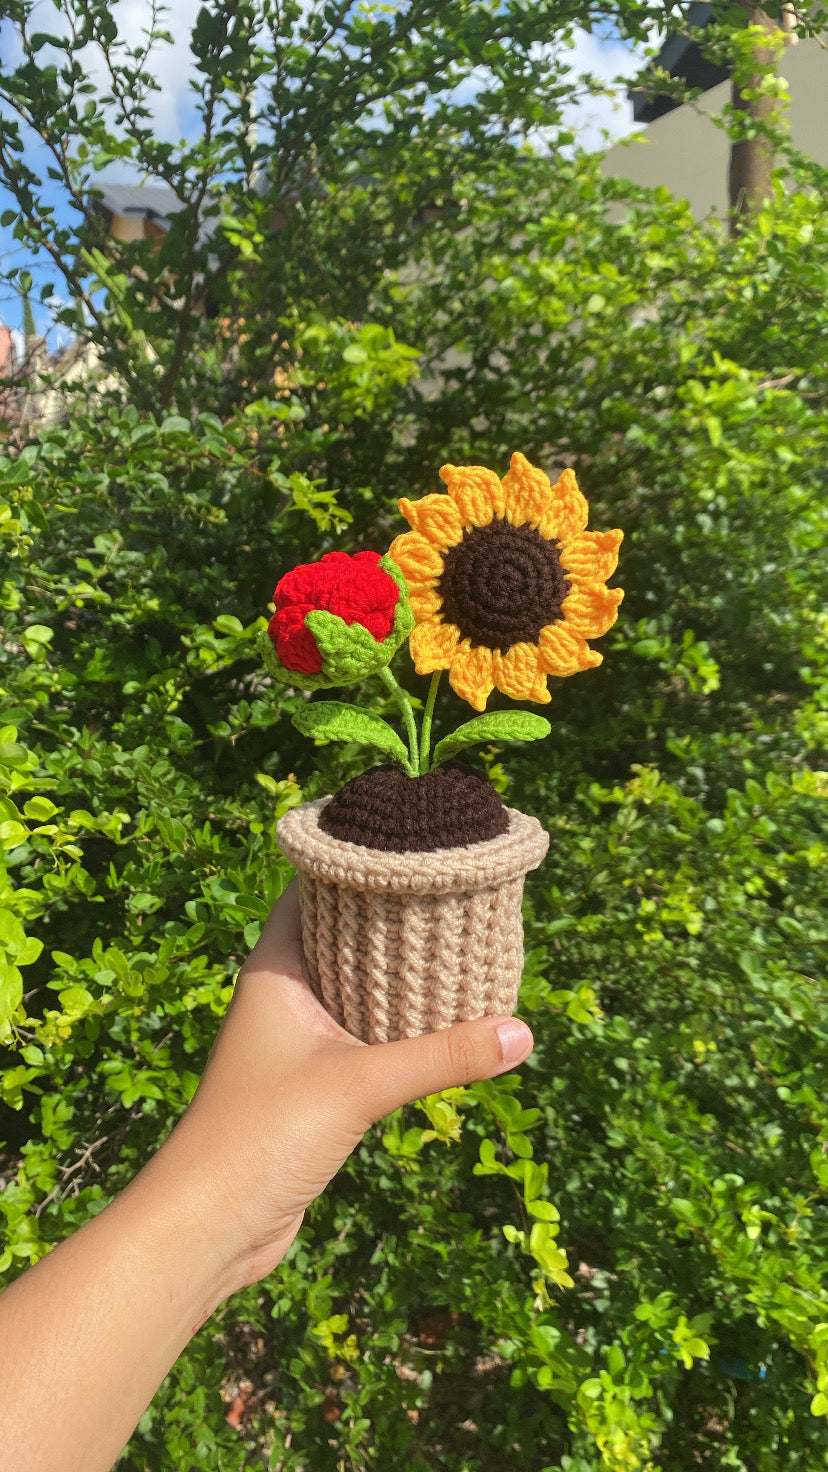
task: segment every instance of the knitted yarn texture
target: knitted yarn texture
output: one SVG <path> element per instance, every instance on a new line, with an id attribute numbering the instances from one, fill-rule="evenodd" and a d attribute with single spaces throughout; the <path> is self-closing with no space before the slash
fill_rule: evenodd
<path id="1" fill-rule="evenodd" d="M 346 625 L 360 624 L 378 642 L 382 642 L 392 630 L 399 589 L 391 577 L 379 567 L 380 554 L 365 550 L 351 557 L 341 552 L 327 553 L 318 564 L 297 566 L 281 579 L 274 592 L 275 613 L 271 621 L 272 637 L 282 663 L 297 672 L 318 674 L 322 667 L 322 655 L 305 622 L 307 615 L 316 609 L 338 615 Z"/>
<path id="2" fill-rule="evenodd" d="M 401 498 L 398 507 L 413 529 L 396 537 L 389 552 L 405 578 L 415 625 L 408 644 L 418 675 L 448 669 L 451 688 L 478 711 L 483 711 L 494 687 L 515 701 L 549 702 L 548 676 L 564 677 L 600 665 L 603 656 L 586 642 L 607 632 L 614 622 L 624 592 L 605 583 L 615 570 L 623 531 L 587 532 L 589 509 L 572 469 L 564 469 L 553 486 L 547 474 L 516 452 L 503 480 L 486 467 L 444 465 L 439 473 L 447 487 L 446 494 L 430 494 L 418 501 Z"/>
<path id="3" fill-rule="evenodd" d="M 508 830 L 508 813 L 498 793 L 486 779 L 458 764 L 442 765 L 419 777 L 410 778 L 397 766 L 376 767 L 346 783 L 319 814 L 320 829 L 336 838 L 383 851 L 420 852 L 478 843 Z"/>
<path id="4" fill-rule="evenodd" d="M 277 830 L 281 848 L 299 872 L 305 956 L 311 985 L 328 1012 L 343 1028 L 367 1042 L 384 1042 L 445 1028 L 458 1021 L 514 1011 L 523 967 L 522 897 L 525 874 L 542 863 L 550 838 L 535 819 L 508 807 L 509 830 L 487 841 L 424 853 L 383 852 L 332 837 L 319 828 L 319 815 L 332 799 L 324 798 L 289 811 L 280 819 Z"/>
<path id="5" fill-rule="evenodd" d="M 266 630 L 257 635 L 257 647 L 271 673 L 279 680 L 308 690 L 354 683 L 386 666 L 414 626 L 404 579 L 390 556 L 366 550 L 353 555 L 330 551 L 318 563 L 296 566 L 279 581 L 273 594 L 275 611 Z"/>

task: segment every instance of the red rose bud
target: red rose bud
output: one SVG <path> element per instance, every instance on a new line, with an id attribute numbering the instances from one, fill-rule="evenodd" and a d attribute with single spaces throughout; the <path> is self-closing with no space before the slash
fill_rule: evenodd
<path id="1" fill-rule="evenodd" d="M 322 654 L 304 621 L 313 609 L 337 614 L 348 626 L 359 623 L 379 642 L 385 639 L 393 628 L 395 607 L 399 598 L 399 588 L 392 578 L 379 568 L 380 554 L 366 550 L 353 556 L 340 552 L 329 552 L 318 563 L 301 565 L 285 575 L 277 585 L 273 598 L 276 610 L 268 630 L 284 667 L 303 673 L 317 673 L 322 667 Z"/>
<path id="2" fill-rule="evenodd" d="M 305 677 L 294 682 L 306 688 L 351 683 L 387 664 L 413 625 L 404 580 L 390 557 L 366 550 L 351 556 L 341 552 L 327 553 L 318 563 L 301 565 L 285 575 L 276 586 L 273 599 L 276 609 L 260 648 L 271 672 L 287 682 L 292 674 Z"/>
<path id="3" fill-rule="evenodd" d="M 316 673 L 322 668 L 322 657 L 314 638 L 304 621 L 306 616 L 312 609 L 313 605 L 308 603 L 289 606 L 275 612 L 268 626 L 268 633 L 282 663 L 288 669 L 303 673 Z"/>

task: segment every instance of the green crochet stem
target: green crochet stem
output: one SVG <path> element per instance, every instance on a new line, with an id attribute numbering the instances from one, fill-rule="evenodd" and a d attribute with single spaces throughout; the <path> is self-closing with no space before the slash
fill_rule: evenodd
<path id="1" fill-rule="evenodd" d="M 421 731 L 420 748 L 420 773 L 424 774 L 430 770 L 431 729 L 434 708 L 442 671 L 438 670 L 433 673 L 425 706 Z"/>
<path id="2" fill-rule="evenodd" d="M 409 744 L 410 760 L 414 775 L 420 775 L 421 770 L 419 756 L 417 734 L 413 711 L 408 695 L 395 678 L 388 666 L 384 666 L 377 671 L 378 675 L 399 705 L 404 719 Z"/>

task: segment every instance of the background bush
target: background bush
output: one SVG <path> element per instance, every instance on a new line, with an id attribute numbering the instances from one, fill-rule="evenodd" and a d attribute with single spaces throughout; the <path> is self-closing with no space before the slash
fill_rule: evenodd
<path id="1" fill-rule="evenodd" d="M 499 112 L 529 132 L 534 77 L 515 66 L 485 102 L 412 118 L 417 77 L 387 88 L 388 132 L 356 136 L 361 110 L 325 121 L 328 76 L 314 95 L 320 172 L 303 187 L 274 165 L 271 194 L 230 180 L 204 142 L 201 164 L 217 201 L 213 316 L 146 302 L 146 272 L 206 267 L 186 232 L 191 199 L 158 258 L 126 246 L 100 292 L 102 348 L 133 380 L 26 440 L 10 437 L 0 465 L 3 572 L 0 967 L 3 1272 L 8 1279 L 105 1204 L 159 1144 L 192 1095 L 244 953 L 290 873 L 274 842 L 277 816 L 366 764 L 358 748 L 310 748 L 289 723 L 300 695 L 274 687 L 251 649 L 278 574 L 333 547 L 385 546 L 400 527 L 395 498 L 434 490 L 444 460 L 505 467 L 514 448 L 550 469 L 574 464 L 597 525 L 626 528 L 619 580 L 628 593 L 600 670 L 555 685 L 551 741 L 524 754 L 488 749 L 482 764 L 507 799 L 538 815 L 553 836 L 548 860 L 527 886 L 527 974 L 520 1000 L 538 1043 L 522 1072 L 425 1101 L 378 1125 L 318 1204 L 280 1270 L 222 1307 L 175 1366 L 118 1465 L 128 1468 L 431 1469 L 596 1472 L 662 1468 L 811 1469 L 828 1465 L 827 1148 L 823 879 L 825 624 L 825 201 L 818 190 L 787 186 L 737 242 L 693 221 L 680 202 L 601 178 L 592 159 L 516 151 L 482 126 Z M 458 35 L 479 65 L 478 19 L 443 10 L 405 54 L 423 74 Z M 233 48 L 201 20 L 204 74 Z M 532 50 L 511 8 L 502 45 Z M 265 228 L 278 197 L 284 228 Z"/>

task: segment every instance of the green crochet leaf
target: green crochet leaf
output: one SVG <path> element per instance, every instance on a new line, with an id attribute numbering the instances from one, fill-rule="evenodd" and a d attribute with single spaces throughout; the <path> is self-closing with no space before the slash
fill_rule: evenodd
<path id="1" fill-rule="evenodd" d="M 450 759 L 460 750 L 469 745 L 489 741 L 496 742 L 520 740 L 537 740 L 549 735 L 552 728 L 550 722 L 544 718 L 529 712 L 515 711 L 504 711 L 485 714 L 465 723 L 438 743 L 433 754 L 432 766 L 437 766 Z"/>
<path id="2" fill-rule="evenodd" d="M 311 704 L 294 715 L 292 723 L 304 735 L 327 740 L 338 740 L 375 746 L 386 752 L 399 762 L 410 772 L 409 753 L 401 738 L 385 720 L 371 713 L 338 701 L 326 701 Z"/>

